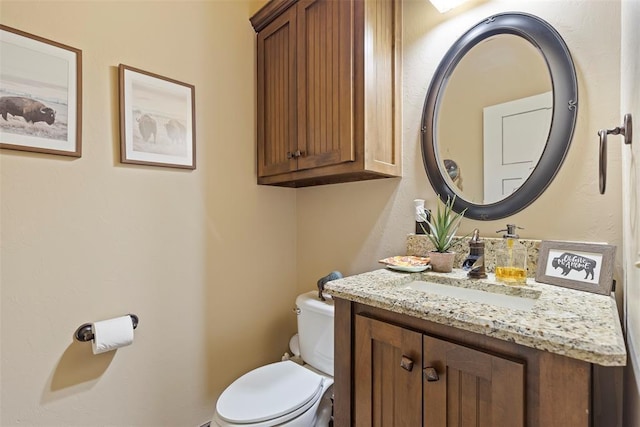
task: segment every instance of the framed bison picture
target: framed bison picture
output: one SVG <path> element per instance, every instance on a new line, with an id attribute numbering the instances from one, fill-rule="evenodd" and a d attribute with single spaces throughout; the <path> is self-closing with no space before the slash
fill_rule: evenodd
<path id="1" fill-rule="evenodd" d="M 81 157 L 82 89 L 81 83 L 82 73 L 82 55 L 80 50 L 0 24 L 0 98 L 0 148 L 54 154 L 77 157 Z"/>
<path id="2" fill-rule="evenodd" d="M 575 242 L 541 241 L 540 246 L 538 264 L 535 281 L 606 295 L 610 294 L 613 284 L 613 269 L 616 247 L 611 245 Z"/>
<path id="3" fill-rule="evenodd" d="M 195 144 L 195 87 L 191 85 L 121 64 L 119 70 L 121 161 L 125 163 L 192 169 L 196 169 Z"/>

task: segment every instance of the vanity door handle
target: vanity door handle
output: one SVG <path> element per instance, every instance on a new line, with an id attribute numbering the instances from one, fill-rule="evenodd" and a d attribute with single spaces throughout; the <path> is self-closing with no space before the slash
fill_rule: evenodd
<path id="1" fill-rule="evenodd" d="M 410 372 L 412 371 L 414 363 L 412 359 L 404 355 L 403 355 L 401 359 L 400 366 L 404 369 Z"/>
<path id="2" fill-rule="evenodd" d="M 434 382 L 439 380 L 439 377 L 435 368 L 431 367 L 428 367 L 424 368 L 423 372 L 425 379 L 429 382 Z"/>
<path id="3" fill-rule="evenodd" d="M 631 114 L 625 114 L 622 126 L 611 129 L 602 129 L 598 131 L 599 139 L 599 188 L 600 194 L 604 194 L 606 189 L 607 161 L 607 153 L 606 149 L 607 141 L 607 135 L 620 135 L 624 136 L 624 144 L 632 144 L 632 118 Z"/>

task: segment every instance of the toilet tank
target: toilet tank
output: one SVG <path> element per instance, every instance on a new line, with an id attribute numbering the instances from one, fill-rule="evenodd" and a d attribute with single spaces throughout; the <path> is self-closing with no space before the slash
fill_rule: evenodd
<path id="1" fill-rule="evenodd" d="M 334 301 L 328 296 L 325 297 L 327 301 L 321 301 L 318 297 L 318 292 L 312 291 L 298 296 L 296 300 L 297 314 L 297 322 L 300 351 L 301 356 L 304 362 L 321 371 L 333 377 L 334 372 Z"/>

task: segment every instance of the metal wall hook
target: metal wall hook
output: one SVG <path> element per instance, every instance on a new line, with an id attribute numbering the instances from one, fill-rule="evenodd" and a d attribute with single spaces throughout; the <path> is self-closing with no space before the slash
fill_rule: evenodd
<path id="1" fill-rule="evenodd" d="M 607 161 L 607 152 L 606 148 L 607 142 L 607 135 L 620 135 L 624 136 L 624 143 L 628 145 L 632 143 L 632 118 L 631 114 L 625 114 L 622 126 L 611 129 L 602 129 L 598 131 L 599 139 L 599 186 L 600 194 L 604 194 L 606 189 Z"/>
<path id="2" fill-rule="evenodd" d="M 74 336 L 78 341 L 82 342 L 86 342 L 90 341 L 94 339 L 94 335 L 92 331 L 92 323 L 85 323 L 78 328 L 74 334 Z M 139 322 L 138 316 L 134 314 L 128 314 L 131 318 L 133 326 L 135 330 Z"/>

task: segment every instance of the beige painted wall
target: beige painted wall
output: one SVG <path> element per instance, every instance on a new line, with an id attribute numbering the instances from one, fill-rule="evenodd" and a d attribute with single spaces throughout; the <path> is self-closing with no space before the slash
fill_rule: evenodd
<path id="1" fill-rule="evenodd" d="M 1 207 L 1 419 L 1 426 L 199 426 L 211 418 L 218 394 L 237 376 L 256 366 L 279 359 L 295 329 L 294 300 L 296 293 L 296 192 L 255 185 L 255 35 L 247 18 L 257 9 L 254 1 L 97 2 L 1 1 L 0 22 L 83 50 L 83 156 L 78 160 L 6 150 L 0 151 Z M 196 124 L 198 168 L 194 171 L 152 167 L 125 166 L 119 162 L 117 67 L 119 62 L 196 85 Z M 72 334 L 81 323 L 123 315 L 131 311 L 141 317 L 133 346 L 95 357 L 90 344 L 72 342 Z"/>

